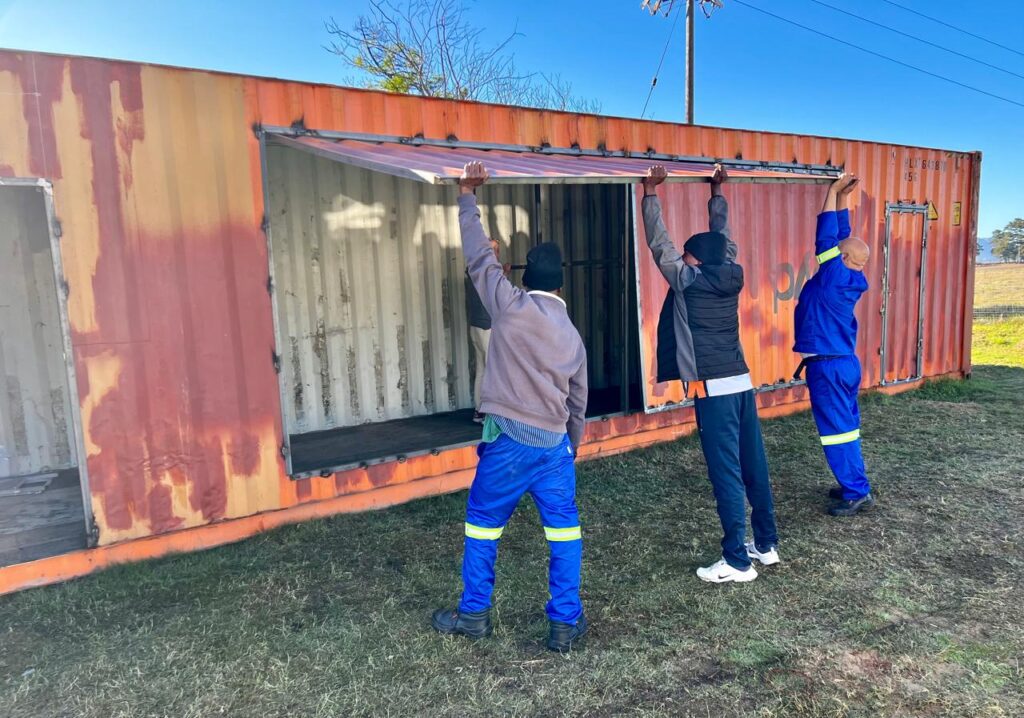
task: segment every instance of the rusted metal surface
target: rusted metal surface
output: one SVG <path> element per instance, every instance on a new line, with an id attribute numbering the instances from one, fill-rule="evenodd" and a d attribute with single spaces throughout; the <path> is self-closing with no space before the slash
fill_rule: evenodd
<path id="1" fill-rule="evenodd" d="M 0 175 L 50 178 L 64 234 L 61 252 L 70 291 L 68 307 L 93 507 L 102 544 L 122 541 L 386 487 L 390 496 L 419 496 L 416 480 L 471 469 L 476 459 L 471 447 L 301 482 L 288 480 L 279 450 L 283 439 L 280 398 L 272 360 L 273 340 L 259 142 L 253 127 L 303 125 L 314 129 L 504 144 L 586 148 L 845 166 L 864 178 L 854 209 L 855 230 L 876 246 L 886 200 L 932 201 L 940 213 L 930 235 L 924 341 L 924 375 L 929 376 L 968 369 L 972 221 L 952 226 L 952 204 L 961 201 L 963 218 L 974 217 L 978 155 L 831 139 L 668 124 L 399 96 L 366 91 L 99 60 L 0 51 Z M 797 282 L 813 236 L 764 237 L 775 228 L 801 224 L 812 201 L 784 200 L 783 211 L 754 185 L 732 196 L 736 219 L 750 223 L 748 251 L 776 271 L 746 299 L 744 343 L 762 381 L 785 376 L 792 363 L 762 345 L 777 333 L 787 336 L 790 299 L 782 299 L 776 315 L 774 293 L 786 291 L 788 277 L 755 244 L 793 246 L 789 261 Z M 629 445 L 631 431 L 657 437 L 684 431 L 690 410 L 611 418 L 588 425 L 589 452 Z M 874 299 L 861 304 L 863 358 L 877 350 L 879 323 Z M 800 388 L 761 395 L 768 412 L 800 399 Z M 877 360 L 865 363 L 865 385 L 879 383 Z M 871 287 L 878 287 L 878 262 L 871 269 Z M 820 190 L 779 186 L 781 193 Z"/>
<path id="2" fill-rule="evenodd" d="M 350 140 L 334 140 L 308 136 L 292 138 L 281 136 L 273 140 L 278 143 L 341 162 L 406 179 L 434 184 L 456 184 L 465 164 L 474 161 L 485 163 L 491 175 L 491 183 L 578 183 L 582 184 L 611 183 L 627 184 L 636 182 L 645 176 L 650 165 L 655 162 L 666 166 L 668 182 L 706 182 L 709 172 L 708 163 L 665 159 L 581 156 L 540 152 L 518 152 L 495 149 L 481 149 L 431 146 Z M 730 172 L 734 182 L 785 183 L 829 183 L 829 178 L 807 173 L 737 168 Z"/>

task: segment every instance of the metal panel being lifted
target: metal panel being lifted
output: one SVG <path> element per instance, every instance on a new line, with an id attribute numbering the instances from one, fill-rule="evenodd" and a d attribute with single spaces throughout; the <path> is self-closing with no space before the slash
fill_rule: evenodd
<path id="1" fill-rule="evenodd" d="M 668 171 L 668 182 L 706 182 L 714 163 L 713 159 L 675 159 L 658 156 L 606 156 L 551 149 L 534 151 L 529 148 L 513 149 L 439 145 L 435 143 L 381 142 L 347 139 L 334 139 L 309 135 L 294 137 L 271 134 L 272 142 L 347 164 L 399 177 L 437 185 L 457 183 L 465 164 L 474 161 L 483 162 L 491 174 L 491 182 L 506 184 L 636 183 L 643 178 L 652 164 L 663 164 Z M 734 182 L 827 184 L 838 173 L 838 169 L 812 169 L 795 166 L 729 162 L 730 181 Z"/>

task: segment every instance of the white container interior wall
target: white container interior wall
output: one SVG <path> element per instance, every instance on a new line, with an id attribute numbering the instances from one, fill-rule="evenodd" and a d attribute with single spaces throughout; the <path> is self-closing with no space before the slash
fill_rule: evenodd
<path id="1" fill-rule="evenodd" d="M 0 187 L 0 478 L 74 467 L 76 463 L 71 421 L 70 398 L 62 338 L 59 307 L 44 196 L 38 187 Z"/>
<path id="2" fill-rule="evenodd" d="M 464 271 L 454 187 L 437 187 L 358 168 L 271 144 L 267 149 L 268 203 L 280 338 L 281 372 L 286 430 L 292 434 L 471 408 L 472 363 L 465 306 Z M 565 295 L 571 315 L 588 345 L 592 388 L 618 387 L 622 369 L 624 272 L 622 265 L 628 234 L 626 191 L 618 185 L 487 185 L 477 197 L 486 231 L 502 245 L 502 261 L 521 266 L 531 245 L 548 240 L 559 242 L 567 262 Z M 511 278 L 518 283 L 522 272 L 514 270 Z"/>

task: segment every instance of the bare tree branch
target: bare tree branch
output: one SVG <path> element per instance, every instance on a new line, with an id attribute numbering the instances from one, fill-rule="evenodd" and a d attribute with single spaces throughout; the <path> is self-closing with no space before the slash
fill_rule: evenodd
<path id="1" fill-rule="evenodd" d="M 343 59 L 346 64 L 364 75 L 367 85 L 389 91 L 457 99 L 468 99 L 578 111 L 597 111 L 598 103 L 573 96 L 571 84 L 560 77 L 518 72 L 510 46 L 521 35 L 517 28 L 491 47 L 481 41 L 483 30 L 472 25 L 466 18 L 463 0 L 369 0 L 368 14 L 359 17 L 351 29 L 343 28 L 332 17 L 325 22 L 325 29 L 331 38 L 325 49 Z"/>

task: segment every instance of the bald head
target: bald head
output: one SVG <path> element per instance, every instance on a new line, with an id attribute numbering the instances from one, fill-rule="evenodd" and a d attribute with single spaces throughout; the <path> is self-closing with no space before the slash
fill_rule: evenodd
<path id="1" fill-rule="evenodd" d="M 856 237 L 849 237 L 839 243 L 838 247 L 840 251 L 843 263 L 849 268 L 855 271 L 863 271 L 870 257 L 870 248 L 864 241 Z"/>

